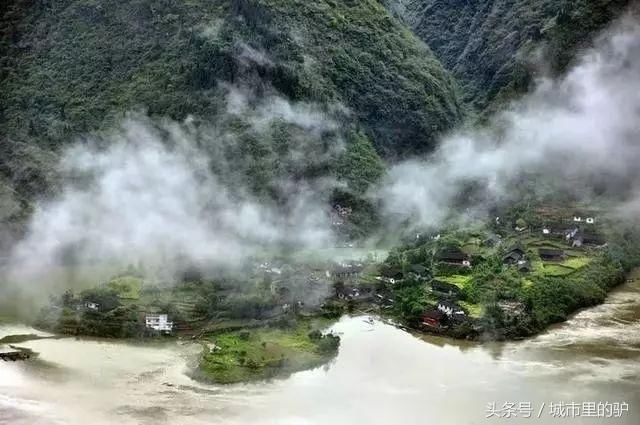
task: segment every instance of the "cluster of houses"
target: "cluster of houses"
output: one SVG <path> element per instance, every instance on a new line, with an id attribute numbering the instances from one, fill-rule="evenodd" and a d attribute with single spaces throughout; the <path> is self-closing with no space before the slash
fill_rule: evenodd
<path id="1" fill-rule="evenodd" d="M 374 300 L 374 292 L 373 287 L 364 285 L 347 285 L 345 286 L 340 286 L 336 288 L 336 297 L 341 300 L 356 300 L 361 301 Z"/>
<path id="2" fill-rule="evenodd" d="M 421 318 L 421 323 L 423 327 L 434 330 L 438 330 L 449 325 L 461 323 L 467 318 L 466 312 L 458 305 L 454 302 L 442 298 L 437 304 L 435 309 L 425 312 Z"/>
<path id="3" fill-rule="evenodd" d="M 155 331 L 166 334 L 170 334 L 174 328 L 174 322 L 170 320 L 168 314 L 164 314 L 145 314 L 144 319 L 146 328 Z M 77 310 L 100 311 L 101 305 L 95 302 L 90 301 L 86 301 L 75 306 Z"/>
<path id="4" fill-rule="evenodd" d="M 544 237 L 557 239 L 566 242 L 567 248 L 594 248 L 606 246 L 606 240 L 596 232 L 598 220 L 595 215 L 578 213 L 571 215 L 555 210 L 546 215 L 541 214 L 544 224 L 536 229 L 527 226 L 514 229 L 520 232 L 529 231 L 533 233 L 539 231 Z M 458 323 L 467 319 L 467 312 L 455 302 L 463 297 L 461 289 L 456 285 L 433 278 L 429 283 L 433 293 L 439 300 L 434 308 L 423 313 L 421 322 L 422 326 L 434 330 L 439 330 Z M 473 258 L 459 248 L 449 247 L 438 251 L 433 251 L 434 258 L 439 264 L 462 269 L 473 267 Z M 502 257 L 502 263 L 506 266 L 513 267 L 522 273 L 532 272 L 532 263 L 524 246 L 518 244 L 509 248 Z M 550 247 L 537 247 L 537 253 L 543 262 L 560 262 L 568 258 L 565 250 L 552 247 L 561 245 L 555 243 Z M 522 303 L 514 301 L 502 301 L 497 304 L 506 316 L 519 316 L 525 313 L 525 308 Z M 481 242 L 483 246 L 492 248 L 501 246 L 505 241 L 498 233 L 490 233 Z M 394 284 L 400 276 L 390 275 L 386 277 L 377 277 L 377 279 L 389 284 Z M 406 270 L 422 277 L 427 281 L 426 275 L 413 264 Z M 416 239 L 427 239 L 426 235 L 416 234 Z M 430 236 L 431 241 L 440 239 L 440 235 Z M 495 217 L 496 226 L 501 224 L 500 217 Z M 564 213 L 565 219 L 556 219 Z M 382 300 L 382 295 L 375 295 Z"/>
<path id="5" fill-rule="evenodd" d="M 571 227 L 561 229 L 557 227 L 553 227 L 549 225 L 543 227 L 541 230 L 542 235 L 546 237 L 555 237 L 559 239 L 563 239 L 573 247 L 592 246 L 601 246 L 605 244 L 604 239 L 591 228 L 586 228 L 582 226 L 573 224 Z"/>
<path id="6" fill-rule="evenodd" d="M 335 280 L 348 281 L 355 281 L 361 276 L 364 266 L 362 263 L 354 262 L 348 263 L 342 263 L 336 264 L 330 272 L 330 276 Z"/>
<path id="7" fill-rule="evenodd" d="M 358 282 L 364 269 L 364 265 L 360 262 L 349 262 L 335 264 L 333 268 L 329 273 L 335 284 L 336 297 L 341 300 L 357 300 L 362 301 L 375 299 L 373 287 Z M 392 278 L 391 281 L 395 282 Z"/>
<path id="8" fill-rule="evenodd" d="M 540 230 L 543 236 L 562 238 L 568 242 L 573 247 L 592 246 L 600 246 L 606 244 L 603 239 L 595 230 L 597 222 L 597 217 L 589 214 L 574 213 L 572 216 L 560 221 L 554 220 L 549 220 Z"/>

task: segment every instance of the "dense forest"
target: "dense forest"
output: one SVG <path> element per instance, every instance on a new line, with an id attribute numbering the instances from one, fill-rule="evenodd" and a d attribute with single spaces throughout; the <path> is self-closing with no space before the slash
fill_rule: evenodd
<path id="1" fill-rule="evenodd" d="M 628 1 L 511 1 L 351 0 L 347 1 L 253 0 L 160 0 L 135 0 L 124 2 L 109 0 L 9 0 L 0 5 L 0 213 L 3 226 L 3 238 L 20 235 L 36 200 L 55 195 L 61 188 L 56 166 L 62 149 L 81 138 L 113 129 L 131 110 L 157 119 L 190 120 L 198 126 L 215 126 L 218 133 L 231 134 L 238 143 L 225 149 L 224 160 L 233 159 L 223 170 L 233 170 L 257 196 L 277 201 L 281 195 L 272 183 L 292 174 L 298 179 L 326 174 L 346 183 L 327 197 L 332 201 L 353 206 L 357 224 L 348 232 L 355 235 L 376 224 L 372 206 L 359 196 L 384 173 L 385 162 L 434 149 L 439 137 L 477 113 L 484 113 L 530 85 L 536 48 L 546 48 L 545 58 L 554 72 L 561 72 L 593 35 L 621 11 Z M 248 111 L 274 99 L 315 109 L 337 124 L 328 131 L 309 136 L 301 124 L 275 119 L 266 130 L 255 131 L 245 110 L 229 115 L 229 98 L 238 91 L 244 94 Z M 306 158 L 318 157 L 315 147 L 333 146 L 345 141 L 347 148 L 302 166 L 281 161 L 292 148 L 304 146 Z M 218 137 L 196 137 L 204 152 L 211 156 L 213 170 L 222 170 Z"/>
<path id="2" fill-rule="evenodd" d="M 150 116 L 180 121 L 194 116 L 197 123 L 213 124 L 239 138 L 242 145 L 235 147 L 231 169 L 242 169 L 250 187 L 257 195 L 273 195 L 264 184 L 281 176 L 271 171 L 283 156 L 282 143 L 287 146 L 309 142 L 299 127 L 275 123 L 270 131 L 250 134 L 248 119 L 240 114 L 229 117 L 226 101 L 232 89 L 245 92 L 251 107 L 272 95 L 296 104 L 312 105 L 340 123 L 337 133 L 322 136 L 315 142 L 335 144 L 342 139 L 356 143 L 338 164 L 336 157 L 316 168 L 314 173 L 331 173 L 327 166 L 333 164 L 349 173 L 347 181 L 353 182 L 355 170 L 362 170 L 365 180 L 380 172 L 376 153 L 352 155 L 373 144 L 379 154 L 390 158 L 433 147 L 439 135 L 461 121 L 464 109 L 453 80 L 432 53 L 379 3 L 371 0 L 347 2 L 255 1 L 149 1 L 47 1 L 23 0 L 2 3 L 0 57 L 0 113 L 2 212 L 7 231 L 18 234 L 34 200 L 56 192 L 58 177 L 55 168 L 60 151 L 79 137 L 113 128 L 128 111 L 141 111 Z M 200 139 L 199 143 L 213 156 L 221 140 Z M 350 194 L 338 193 L 339 200 Z M 357 162 L 345 165 L 350 158 Z M 280 167 L 285 174 L 292 170 Z"/>
<path id="3" fill-rule="evenodd" d="M 384 0 L 390 10 L 415 31 L 418 36 L 427 43 L 447 69 L 451 71 L 463 86 L 464 99 L 481 112 L 486 108 L 494 110 L 503 102 L 527 90 L 537 73 L 557 75 L 563 72 L 582 50 L 588 47 L 594 35 L 618 16 L 632 2 L 628 0 L 494 0 L 490 1 L 474 0 L 469 1 L 447 0 Z"/>

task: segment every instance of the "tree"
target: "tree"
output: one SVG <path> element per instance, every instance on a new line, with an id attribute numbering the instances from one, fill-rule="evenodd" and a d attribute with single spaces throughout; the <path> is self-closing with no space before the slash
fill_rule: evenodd
<path id="1" fill-rule="evenodd" d="M 385 172 L 385 168 L 383 163 L 370 141 L 362 132 L 358 132 L 351 134 L 345 151 L 338 162 L 336 171 L 338 178 L 347 182 L 351 191 L 358 194 L 364 194 L 371 185 L 378 182 Z"/>
<path id="2" fill-rule="evenodd" d="M 424 312 L 426 307 L 426 290 L 425 285 L 420 279 L 410 274 L 409 276 L 395 284 L 393 293 L 394 301 L 394 309 L 397 315 L 405 322 L 411 324 L 417 323 Z"/>

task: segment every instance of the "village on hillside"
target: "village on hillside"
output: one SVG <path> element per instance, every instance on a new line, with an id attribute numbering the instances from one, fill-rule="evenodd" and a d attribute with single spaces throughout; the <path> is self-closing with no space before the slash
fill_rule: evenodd
<path id="1" fill-rule="evenodd" d="M 296 260 L 285 258 L 259 259 L 248 265 L 243 273 L 211 281 L 194 272 L 166 284 L 146 281 L 143 275 L 130 272 L 95 288 L 77 294 L 67 293 L 43 310 L 39 321 L 45 328 L 64 333 L 120 337 L 164 335 L 200 336 L 217 331 L 275 324 L 306 317 L 337 317 L 346 313 L 373 313 L 412 328 L 474 339 L 487 332 L 487 326 L 498 329 L 516 324 L 524 328 L 496 337 L 508 337 L 533 332 L 545 323 L 560 320 L 568 306 L 549 313 L 549 317 L 540 317 L 534 297 L 539 296 L 537 289 L 563 285 L 573 279 L 579 279 L 583 271 L 600 263 L 607 246 L 605 218 L 601 212 L 547 208 L 537 208 L 527 219 L 508 219 L 497 215 L 486 225 L 447 229 L 416 234 L 403 248 L 392 250 L 382 263 L 371 257 L 356 261 Z"/>
<path id="2" fill-rule="evenodd" d="M 583 282 L 587 269 L 598 267 L 603 263 L 607 246 L 606 229 L 606 217 L 599 211 L 579 211 L 547 207 L 536 209 L 529 217 L 529 223 L 520 217 L 510 221 L 498 215 L 494 216 L 490 225 L 419 234 L 402 249 L 392 252 L 380 268 L 381 276 L 374 277 L 384 284 L 376 289 L 376 299 L 383 303 L 382 308 L 391 312 L 415 329 L 464 337 L 509 338 L 530 334 L 551 323 L 562 319 L 574 306 L 565 305 L 548 309 L 538 301 L 545 291 L 585 289 Z M 601 289 L 588 288 L 592 292 L 583 302 L 595 302 Z M 605 286 L 620 278 L 618 272 L 603 276 Z"/>

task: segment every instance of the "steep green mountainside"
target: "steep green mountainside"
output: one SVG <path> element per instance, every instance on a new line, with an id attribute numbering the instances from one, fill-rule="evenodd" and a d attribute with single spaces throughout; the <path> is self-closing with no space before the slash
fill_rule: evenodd
<path id="1" fill-rule="evenodd" d="M 225 0 L 12 0 L 0 5 L 0 183 L 8 188 L 6 205 L 12 197 L 23 207 L 2 212 L 20 222 L 34 197 L 55 188 L 57 152 L 79 136 L 112 128 L 127 111 L 142 111 L 152 117 L 181 121 L 192 115 L 197 123 L 223 125 L 225 132 L 239 133 L 237 150 L 243 154 L 234 169 L 247 170 L 251 187 L 271 177 L 262 172 L 278 161 L 279 148 L 302 136 L 300 129 L 272 128 L 268 135 L 248 134 L 250 125 L 240 117 L 221 120 L 220 116 L 228 112 L 227 98 L 234 87 L 248 93 L 247 103 L 258 103 L 269 95 L 335 112 L 342 133 L 332 139 L 357 140 L 356 151 L 373 144 L 380 155 L 392 157 L 433 148 L 438 136 L 461 121 L 463 113 L 455 83 L 427 47 L 377 1 Z M 360 168 L 372 158 L 373 174 L 379 173 L 379 161 L 374 154 L 346 156 L 360 160 Z M 351 171 L 345 180 L 351 181 L 357 173 Z M 362 176 L 371 177 L 371 170 L 362 170 Z M 216 152 L 215 147 L 205 146 L 205 151 Z M 339 168 L 350 168 L 341 160 Z M 202 143 L 216 144 L 211 138 Z"/>
<path id="2" fill-rule="evenodd" d="M 123 3 L 111 0 L 81 1 L 17 1 L 3 16 L 2 111 L 0 127 L 5 137 L 33 142 L 43 148 L 54 147 L 74 135 L 103 127 L 125 110 L 142 107 L 152 114 L 182 119 L 190 113 L 206 118 L 219 110 L 221 104 L 216 92 L 220 82 L 244 83 L 263 88 L 270 84 L 290 99 L 340 103 L 352 110 L 382 152 L 392 153 L 431 147 L 438 133 L 448 129 L 460 119 L 460 108 L 451 79 L 430 52 L 375 1 L 319 2 L 250 0 L 234 1 L 160 1 L 140 0 Z"/>
<path id="3" fill-rule="evenodd" d="M 198 137 L 199 148 L 213 157 L 212 170 L 219 174 L 231 170 L 256 195 L 277 200 L 282 194 L 273 183 L 293 175 L 295 180 L 330 175 L 348 184 L 332 196 L 332 203 L 359 205 L 353 213 L 371 225 L 371 217 L 364 217 L 369 205 L 357 197 L 385 171 L 380 158 L 392 159 L 434 148 L 439 136 L 462 121 L 466 111 L 460 96 L 483 112 L 527 88 L 531 78 L 529 61 L 537 47 L 544 46 L 549 53 L 544 56 L 554 72 L 561 72 L 595 32 L 612 20 L 630 0 L 529 0 L 464 1 L 448 0 L 126 0 L 8 0 L 0 5 L 0 218 L 9 233 L 19 233 L 36 199 L 59 190 L 57 166 L 60 151 L 83 135 L 110 131 L 130 111 L 140 111 L 154 119 L 168 118 L 182 123 L 189 116 L 197 129 L 208 128 L 208 137 Z M 268 127 L 256 131 L 255 116 L 242 116 L 272 103 L 270 99 L 283 99 L 285 109 L 294 104 L 328 117 L 337 126 L 314 133 L 299 121 L 289 122 L 284 109 Z M 325 148 L 331 155 L 302 164 L 282 159 L 295 150 L 303 158 L 319 157 Z M 229 99 L 239 92 L 244 106 L 230 115 Z M 346 142 L 347 150 L 326 149 Z M 213 137 L 211 128 L 228 138 Z M 462 83 L 462 91 L 450 73 Z"/>
<path id="4" fill-rule="evenodd" d="M 554 74 L 564 71 L 581 49 L 587 46 L 595 33 L 607 25 L 632 2 L 628 0 L 470 0 L 384 0 L 388 8 L 410 26 L 419 37 L 426 42 L 438 57 L 464 85 L 464 97 L 482 110 L 496 100 L 506 99 L 527 89 L 531 79 L 531 63 L 539 46 L 545 48 L 541 64 Z"/>

